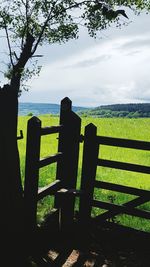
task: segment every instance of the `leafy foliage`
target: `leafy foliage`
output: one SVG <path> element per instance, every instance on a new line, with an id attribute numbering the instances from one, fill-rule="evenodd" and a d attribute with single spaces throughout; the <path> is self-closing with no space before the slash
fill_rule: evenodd
<path id="1" fill-rule="evenodd" d="M 80 115 L 84 117 L 88 117 L 88 116 L 105 118 L 105 117 L 109 118 L 116 117 L 122 118 L 120 117 L 133 118 L 143 118 L 150 117 L 150 104 L 148 103 L 144 103 L 146 104 L 120 104 L 101 106 L 90 110 L 84 111 L 80 111 L 79 114 Z"/>
<path id="2" fill-rule="evenodd" d="M 127 22 L 127 16 L 123 8 L 130 8 L 137 14 L 144 9 L 149 12 L 150 6 L 150 1 L 140 0 L 113 0 L 109 1 L 91 0 L 93 1 L 85 0 L 84 1 L 78 0 L 50 0 L 52 1 L 45 0 L 41 1 L 37 0 L 4 0 L 0 2 L 0 31 L 5 32 L 6 40 L 7 40 L 9 61 L 7 64 L 8 67 L 5 73 L 5 76 L 13 87 L 15 84 L 16 90 L 20 91 L 20 85 L 23 84 L 35 74 L 39 74 L 40 68 L 35 69 L 30 69 L 31 63 L 29 62 L 35 59 L 35 53 L 38 47 L 45 44 L 60 43 L 60 44 L 68 41 L 69 39 L 78 38 L 79 34 L 79 25 L 86 26 L 91 37 L 95 37 L 98 31 L 105 29 L 110 26 L 111 23 L 115 23 L 117 27 Z M 120 20 L 120 17 L 125 17 L 125 20 Z"/>

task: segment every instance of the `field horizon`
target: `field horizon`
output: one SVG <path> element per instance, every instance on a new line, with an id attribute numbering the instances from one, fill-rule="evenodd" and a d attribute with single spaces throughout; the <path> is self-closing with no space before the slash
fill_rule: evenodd
<path id="1" fill-rule="evenodd" d="M 129 118 L 150 117 L 150 103 L 130 103 L 126 104 L 117 104 L 105 105 L 101 105 L 97 107 L 92 107 L 74 106 L 72 107 L 73 111 L 82 116 L 87 117 L 104 117 L 102 118 L 109 117 L 122 117 Z M 37 115 L 51 114 L 55 115 L 59 115 L 60 111 L 60 106 L 59 104 L 51 103 L 40 103 L 24 102 L 20 102 L 19 105 L 19 115 L 26 115 L 30 114 Z"/>

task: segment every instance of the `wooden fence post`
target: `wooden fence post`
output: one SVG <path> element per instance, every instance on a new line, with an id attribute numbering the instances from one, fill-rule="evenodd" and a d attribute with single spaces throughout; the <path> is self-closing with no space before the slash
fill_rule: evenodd
<path id="1" fill-rule="evenodd" d="M 28 121 L 27 134 L 26 155 L 25 176 L 24 195 L 25 203 L 26 219 L 26 223 L 27 231 L 30 233 L 34 233 L 36 229 L 37 224 L 36 222 L 37 202 L 38 183 L 39 175 L 39 167 L 40 147 L 40 139 L 41 135 L 40 134 L 41 126 L 41 122 L 37 117 L 33 117 Z"/>
<path id="2" fill-rule="evenodd" d="M 60 124 L 63 125 L 62 131 L 60 133 L 59 138 L 59 142 L 58 151 L 62 153 L 62 160 L 58 164 L 56 177 L 62 181 L 62 186 L 67 189 L 76 189 L 77 177 L 78 167 L 79 149 L 80 135 L 81 125 L 81 121 L 80 117 L 75 114 L 72 110 L 72 103 L 70 99 L 66 97 L 61 101 Z M 74 215 L 74 211 L 75 197 L 72 195 L 67 193 L 67 191 L 62 191 L 58 197 L 56 197 L 56 203 L 60 202 L 61 208 L 61 226 L 63 229 L 67 227 L 72 224 Z M 61 198 L 61 204 L 59 199 L 59 198 Z"/>
<path id="3" fill-rule="evenodd" d="M 96 134 L 97 130 L 96 126 L 91 123 L 85 127 L 84 143 L 83 156 L 82 170 L 81 181 L 81 189 L 83 193 L 80 198 L 79 216 L 79 220 L 81 224 L 85 227 L 87 226 L 91 216 L 92 203 L 94 190 L 94 183 L 96 175 L 97 163 L 98 154 L 99 148 L 98 143 L 96 139 Z"/>

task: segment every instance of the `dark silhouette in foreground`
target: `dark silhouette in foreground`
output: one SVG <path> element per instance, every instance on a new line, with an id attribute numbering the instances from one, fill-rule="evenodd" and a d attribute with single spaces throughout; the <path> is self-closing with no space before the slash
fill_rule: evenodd
<path id="1" fill-rule="evenodd" d="M 71 102 L 68 98 L 64 98 L 61 103 L 60 126 L 41 127 L 41 122 L 37 117 L 33 117 L 28 121 L 27 142 L 26 166 L 24 196 L 26 211 L 25 218 L 27 234 L 26 247 L 28 247 L 28 254 L 33 262 L 40 266 L 65 266 L 104 266 L 133 267 L 137 266 L 141 267 L 147 265 L 149 260 L 149 234 L 125 228 L 113 223 L 108 223 L 108 221 L 115 221 L 115 216 L 121 214 L 126 214 L 143 218 L 150 219 L 150 214 L 147 210 L 136 208 L 149 200 L 149 191 L 144 189 L 135 188 L 128 186 L 96 180 L 96 176 L 97 166 L 100 166 L 142 173 L 150 174 L 150 167 L 148 166 L 103 159 L 99 157 L 99 149 L 101 145 L 113 146 L 131 149 L 150 150 L 150 142 L 107 137 L 103 136 L 98 136 L 96 132 L 96 126 L 92 124 L 86 125 L 84 136 L 80 134 L 81 132 L 81 119 L 71 110 Z M 59 133 L 58 152 L 54 155 L 49 156 L 43 159 L 40 158 L 40 139 L 42 135 L 48 135 L 54 133 Z M 53 195 L 55 199 L 54 204 L 54 210 L 47 218 L 39 228 L 37 225 L 36 217 L 37 211 L 37 202 L 47 196 Z M 101 201 L 101 194 L 96 198 L 94 194 L 95 188 L 109 190 L 136 196 L 131 200 L 126 202 L 121 205 L 115 204 L 112 198 L 107 202 Z M 38 187 L 39 173 L 39 169 L 55 162 L 57 164 L 56 179 L 52 184 L 40 189 Z M 81 141 L 83 144 L 83 156 L 80 188 L 77 188 L 77 181 L 79 150 Z M 104 212 L 91 218 L 92 210 L 95 207 L 99 209 L 104 209 Z M 78 209 L 75 204 L 76 200 L 78 201 Z M 75 263 L 68 263 L 72 261 Z"/>
<path id="2" fill-rule="evenodd" d="M 41 238 L 38 244 L 38 248 L 31 260 L 35 264 L 39 267 L 57 266 L 70 267 L 94 267 L 125 267 L 123 266 L 132 267 L 140 267 L 149 266 L 150 258 L 149 248 L 150 242 L 150 234 L 145 233 L 110 223 L 106 223 L 99 225 L 91 224 L 90 229 L 81 229 L 76 224 L 71 230 L 66 232 L 53 235 L 54 231 L 49 228 L 43 228 L 43 233 L 41 230 Z M 39 251 L 39 244 L 44 244 L 43 248 Z"/>

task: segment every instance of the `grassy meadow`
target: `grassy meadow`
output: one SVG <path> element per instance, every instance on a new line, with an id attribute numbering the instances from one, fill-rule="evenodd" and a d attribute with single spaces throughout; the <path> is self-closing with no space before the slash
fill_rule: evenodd
<path id="1" fill-rule="evenodd" d="M 97 126 L 97 131 L 98 135 L 139 140 L 150 141 L 150 118 L 145 119 L 141 118 L 137 119 L 115 118 L 86 118 L 82 118 L 82 134 L 84 134 L 84 127 L 91 122 Z M 97 167 L 97 180 L 101 180 L 134 187 L 150 190 L 150 175 L 112 169 L 101 167 Z M 130 149 L 105 146 L 100 146 L 100 157 L 104 159 L 122 161 L 130 163 L 140 164 L 150 166 L 150 151 L 142 151 Z M 122 204 L 130 200 L 135 198 L 135 196 L 129 196 L 129 195 L 106 190 L 96 189 L 94 193 L 96 199 L 104 200 L 108 202 L 112 202 L 118 204 Z M 115 221 L 122 224 L 146 231 L 150 231 L 150 224 L 148 220 L 125 215 L 117 216 L 115 217 Z M 24 139 L 18 141 L 21 163 L 22 180 L 24 181 L 25 150 L 26 142 L 26 134 L 27 122 L 30 117 L 26 116 L 21 116 L 19 119 L 18 131 L 22 129 L 24 134 Z M 57 152 L 57 145 L 58 143 L 57 134 L 46 136 L 41 137 L 41 158 L 47 156 L 51 155 Z M 56 164 L 51 165 L 43 168 L 40 171 L 39 187 L 47 185 L 55 180 L 55 174 Z M 45 201 L 43 200 L 38 203 L 38 220 L 40 221 L 43 216 L 53 205 L 53 201 L 52 197 L 48 197 Z M 42 126 L 50 126 L 59 124 L 59 118 L 51 115 L 38 116 L 42 122 Z M 78 177 L 78 187 L 80 187 L 80 183 L 82 159 L 82 154 L 83 144 L 81 144 L 80 153 Z M 146 210 L 150 210 L 150 203 L 148 202 L 138 208 L 142 208 Z M 103 212 L 101 209 L 93 209 L 93 215 Z"/>

